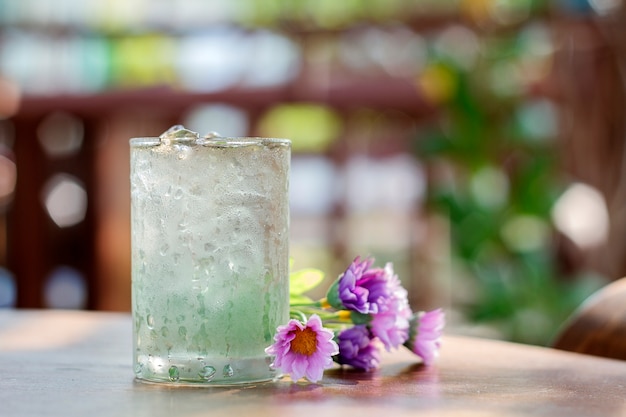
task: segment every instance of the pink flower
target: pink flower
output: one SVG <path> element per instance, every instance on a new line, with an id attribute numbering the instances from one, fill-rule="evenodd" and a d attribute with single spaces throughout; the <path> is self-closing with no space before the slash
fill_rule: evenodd
<path id="1" fill-rule="evenodd" d="M 305 324 L 295 319 L 290 320 L 286 325 L 278 327 L 277 332 L 274 338 L 275 343 L 265 350 L 266 354 L 275 355 L 273 366 L 290 375 L 294 382 L 305 376 L 310 382 L 316 382 L 322 378 L 324 370 L 332 367 L 333 361 L 331 357 L 339 352 L 337 343 L 333 339 L 333 332 L 322 327 L 322 322 L 318 315 L 313 314 Z"/>
<path id="2" fill-rule="evenodd" d="M 409 319 L 411 312 L 409 305 L 399 300 L 393 303 L 394 308 L 387 309 L 384 313 L 373 315 L 370 324 L 372 334 L 380 339 L 387 351 L 398 347 L 406 342 L 409 337 Z"/>
<path id="3" fill-rule="evenodd" d="M 388 351 L 405 343 L 409 337 L 409 320 L 412 313 L 409 305 L 407 292 L 402 286 L 397 276 L 393 271 L 392 265 L 388 263 L 385 268 L 385 275 L 387 278 L 389 294 L 384 303 L 380 304 L 380 312 L 371 316 L 372 318 L 370 324 L 371 330 L 374 336 L 378 337 Z"/>
<path id="4" fill-rule="evenodd" d="M 432 364 L 438 356 L 440 347 L 440 341 L 445 323 L 445 315 L 442 309 L 437 309 L 427 312 L 420 312 L 413 315 L 410 321 L 411 324 L 409 338 L 404 345 L 423 360 L 424 364 L 428 366 Z"/>

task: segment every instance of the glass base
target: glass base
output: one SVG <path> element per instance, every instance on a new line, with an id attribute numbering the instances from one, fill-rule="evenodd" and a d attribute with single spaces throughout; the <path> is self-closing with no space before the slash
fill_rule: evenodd
<path id="1" fill-rule="evenodd" d="M 135 375 L 138 380 L 145 382 L 184 386 L 224 386 L 259 383 L 275 380 L 280 376 L 270 365 L 272 361 L 269 357 L 246 359 L 221 358 L 212 360 L 206 357 L 195 359 L 162 358 L 151 355 L 142 355 L 137 358 L 135 369 Z"/>

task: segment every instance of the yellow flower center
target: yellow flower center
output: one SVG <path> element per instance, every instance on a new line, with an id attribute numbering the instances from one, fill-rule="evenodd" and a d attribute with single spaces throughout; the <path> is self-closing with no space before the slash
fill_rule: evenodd
<path id="1" fill-rule="evenodd" d="M 350 311 L 346 310 L 342 310 L 338 312 L 339 319 L 344 321 L 348 321 L 351 320 L 351 315 Z"/>
<path id="2" fill-rule="evenodd" d="M 308 327 L 303 330 L 297 330 L 295 337 L 291 342 L 291 351 L 300 354 L 304 355 L 309 356 L 313 355 L 316 351 L 317 347 L 317 333 Z"/>

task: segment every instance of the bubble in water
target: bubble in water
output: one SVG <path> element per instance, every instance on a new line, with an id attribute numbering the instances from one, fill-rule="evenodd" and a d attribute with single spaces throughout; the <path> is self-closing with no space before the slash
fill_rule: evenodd
<path id="1" fill-rule="evenodd" d="M 228 364 L 224 366 L 223 371 L 223 376 L 226 377 L 232 377 L 234 373 L 234 371 L 231 365 L 229 364 Z"/>
<path id="2" fill-rule="evenodd" d="M 199 371 L 198 375 L 200 378 L 206 381 L 210 381 L 214 377 L 216 373 L 216 369 L 212 366 L 205 366 Z"/>
<path id="3" fill-rule="evenodd" d="M 178 381 L 180 377 L 180 373 L 179 370 L 177 366 L 171 366 L 169 369 L 168 373 L 169 375 L 169 380 L 173 382 Z"/>
<path id="4" fill-rule="evenodd" d="M 148 314 L 146 319 L 147 325 L 149 329 L 153 329 L 154 327 L 154 317 L 150 314 Z"/>
<path id="5" fill-rule="evenodd" d="M 181 160 L 187 159 L 191 154 L 192 153 L 192 149 L 190 146 L 178 145 L 173 148 L 176 150 L 178 159 Z"/>

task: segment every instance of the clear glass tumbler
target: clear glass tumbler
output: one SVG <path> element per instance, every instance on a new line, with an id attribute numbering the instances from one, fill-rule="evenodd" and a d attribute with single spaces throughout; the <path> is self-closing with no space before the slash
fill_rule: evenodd
<path id="1" fill-rule="evenodd" d="M 271 380 L 276 376 L 264 349 L 272 343 L 277 326 L 286 323 L 289 314 L 288 253 L 289 214 L 288 195 L 291 143 L 285 139 L 202 137 L 181 127 L 175 127 L 158 138 L 135 138 L 130 140 L 131 180 L 132 289 L 135 376 L 140 380 L 178 384 L 224 385 Z"/>

